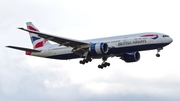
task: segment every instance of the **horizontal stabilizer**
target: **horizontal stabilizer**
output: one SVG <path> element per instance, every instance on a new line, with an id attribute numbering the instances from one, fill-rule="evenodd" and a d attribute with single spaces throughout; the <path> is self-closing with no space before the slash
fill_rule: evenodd
<path id="1" fill-rule="evenodd" d="M 24 51 L 35 52 L 40 52 L 42 51 L 38 50 L 26 48 L 13 46 L 6 46 L 6 47 L 15 49 Z"/>

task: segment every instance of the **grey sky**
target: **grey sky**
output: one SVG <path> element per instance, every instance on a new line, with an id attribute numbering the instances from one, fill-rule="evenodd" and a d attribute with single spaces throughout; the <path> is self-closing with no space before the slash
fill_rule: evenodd
<path id="1" fill-rule="evenodd" d="M 178 48 L 179 44 L 180 9 L 178 0 L 128 0 L 124 1 L 114 0 L 109 1 L 105 0 L 93 0 L 89 1 L 79 0 L 68 0 L 64 1 L 58 0 L 25 0 L 0 0 L 0 49 L 0 101 L 27 101 L 38 100 L 47 101 L 45 100 L 60 101 L 60 100 L 67 101 L 117 101 L 121 100 L 126 101 L 180 101 L 180 83 L 179 54 L 180 49 Z M 141 52 L 141 58 L 139 62 L 129 64 L 117 58 L 109 58 L 108 61 L 111 62 L 111 66 L 105 69 L 101 70 L 97 68 L 97 65 L 101 63 L 101 60 L 94 60 L 90 63 L 85 65 L 80 65 L 78 59 L 67 61 L 46 59 L 42 58 L 27 56 L 23 52 L 6 48 L 7 45 L 13 45 L 31 48 L 32 47 L 28 33 L 18 30 L 17 27 L 26 27 L 24 23 L 31 20 L 40 31 L 59 36 L 82 40 L 87 39 L 119 35 L 130 34 L 149 31 L 165 33 L 171 36 L 174 40 L 172 44 L 166 47 L 160 52 L 161 56 L 160 58 L 155 57 L 156 50 Z"/>

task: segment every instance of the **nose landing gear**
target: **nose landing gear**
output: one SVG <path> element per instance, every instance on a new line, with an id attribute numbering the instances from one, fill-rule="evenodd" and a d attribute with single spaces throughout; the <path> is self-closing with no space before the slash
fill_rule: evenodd
<path id="1" fill-rule="evenodd" d="M 160 50 L 164 49 L 162 48 L 158 48 L 157 51 L 156 57 L 160 57 L 160 53 L 159 55 Z"/>
<path id="2" fill-rule="evenodd" d="M 160 54 L 158 53 L 157 52 L 156 57 L 160 57 Z"/>

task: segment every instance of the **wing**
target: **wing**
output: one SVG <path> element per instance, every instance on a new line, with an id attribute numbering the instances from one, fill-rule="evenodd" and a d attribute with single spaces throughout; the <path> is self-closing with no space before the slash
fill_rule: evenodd
<path id="1" fill-rule="evenodd" d="M 33 33 L 39 36 L 48 40 L 50 40 L 59 44 L 62 45 L 69 47 L 72 47 L 73 48 L 72 52 L 73 52 L 80 56 L 87 56 L 89 45 L 90 47 L 90 43 L 88 43 L 77 40 L 66 38 L 53 35 L 51 35 L 35 31 L 22 28 L 17 28 L 22 30 L 25 31 L 26 31 L 30 33 Z"/>
<path id="2" fill-rule="evenodd" d="M 38 50 L 26 48 L 14 46 L 6 46 L 6 47 L 15 49 L 25 51 L 36 52 L 40 52 L 42 51 Z"/>
<path id="3" fill-rule="evenodd" d="M 50 40 L 59 44 L 62 45 L 69 47 L 69 46 L 74 48 L 85 47 L 83 46 L 88 46 L 91 44 L 89 43 L 88 43 L 76 40 L 67 38 L 59 37 L 60 36 L 51 35 L 43 33 L 30 30 L 22 28 L 17 28 L 25 31 L 26 31 L 30 33 L 33 33 L 38 35 L 39 36 L 48 40 Z"/>

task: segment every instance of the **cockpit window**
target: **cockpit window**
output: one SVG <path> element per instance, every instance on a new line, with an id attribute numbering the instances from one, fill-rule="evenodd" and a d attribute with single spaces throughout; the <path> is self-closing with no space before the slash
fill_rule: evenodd
<path id="1" fill-rule="evenodd" d="M 163 37 L 170 37 L 167 35 L 163 35 Z"/>

